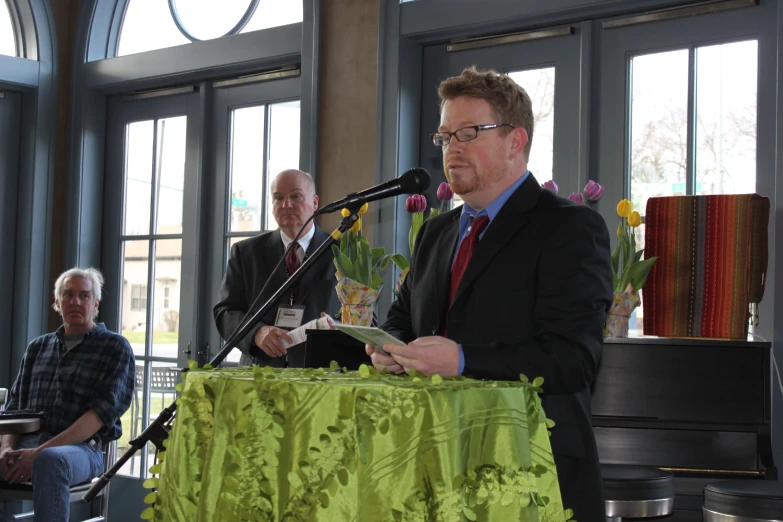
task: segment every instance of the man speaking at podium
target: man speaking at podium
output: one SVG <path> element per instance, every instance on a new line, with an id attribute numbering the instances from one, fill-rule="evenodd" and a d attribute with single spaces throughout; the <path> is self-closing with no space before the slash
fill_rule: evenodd
<path id="1" fill-rule="evenodd" d="M 301 227 L 317 210 L 319 201 L 312 176 L 299 170 L 284 170 L 275 177 L 270 186 L 273 215 L 279 228 L 239 242 L 232 246 L 226 272 L 213 313 L 218 331 L 223 339 L 227 339 L 240 323 Z M 334 313 L 340 307 L 335 289 L 336 281 L 332 252 L 325 253 L 286 297 L 263 318 L 256 329 L 237 345 L 241 352 L 240 365 L 246 366 L 252 364 L 284 367 L 286 351 L 282 341 L 292 342 L 286 331 L 319 317 L 321 312 Z M 302 263 L 306 255 L 310 254 L 328 238 L 328 234 L 311 222 L 303 232 L 297 246 L 290 251 L 283 264 L 274 274 L 261 298 L 259 306 L 266 302 Z"/>
<path id="2" fill-rule="evenodd" d="M 573 509 L 575 520 L 600 521 L 606 519 L 596 445 L 591 425 L 590 387 L 595 378 L 602 349 L 602 332 L 607 311 L 612 301 L 612 278 L 608 232 L 602 217 L 590 208 L 574 204 L 542 188 L 527 168 L 533 133 L 532 103 L 527 93 L 506 75 L 468 68 L 460 76 L 445 79 L 440 85 L 441 121 L 432 143 L 442 148 L 444 173 L 453 191 L 464 199 L 465 205 L 427 221 L 419 233 L 410 272 L 403 283 L 399 299 L 394 303 L 382 328 L 409 344 L 405 346 L 385 345 L 386 356 L 367 347 L 377 369 L 400 373 L 411 368 L 429 375 L 453 376 L 464 375 L 480 379 L 517 380 L 521 374 L 544 378 L 542 401 L 547 416 L 555 421 L 551 440 L 565 509 Z"/>

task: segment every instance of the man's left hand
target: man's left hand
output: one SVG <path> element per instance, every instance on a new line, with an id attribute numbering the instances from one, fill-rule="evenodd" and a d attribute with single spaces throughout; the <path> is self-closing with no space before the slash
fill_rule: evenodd
<path id="1" fill-rule="evenodd" d="M 31 481 L 33 465 L 33 462 L 39 453 L 39 448 L 23 449 L 10 451 L 5 454 L 5 458 L 10 462 L 13 461 L 13 464 L 9 466 L 7 481 L 12 484 Z"/>
<path id="2" fill-rule="evenodd" d="M 407 373 L 412 368 L 428 376 L 435 374 L 445 377 L 453 377 L 458 375 L 459 367 L 459 349 L 457 343 L 447 338 L 435 336 L 417 338 L 406 346 L 392 344 L 384 345 L 383 349 L 392 356 L 394 360 L 404 368 Z"/>

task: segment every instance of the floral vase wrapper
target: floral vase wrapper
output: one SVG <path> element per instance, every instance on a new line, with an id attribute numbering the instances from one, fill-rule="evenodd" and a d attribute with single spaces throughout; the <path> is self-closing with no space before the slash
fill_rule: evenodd
<path id="1" fill-rule="evenodd" d="M 395 295 L 398 296 L 401 292 L 401 287 L 410 270 L 410 267 L 408 267 L 397 276 L 397 280 L 395 288 Z"/>
<path id="2" fill-rule="evenodd" d="M 641 304 L 639 294 L 633 290 L 632 286 L 629 284 L 624 292 L 615 292 L 612 304 L 608 312 L 604 330 L 604 337 L 627 337 L 629 329 L 629 318 L 635 308 Z"/>
<path id="3" fill-rule="evenodd" d="M 336 288 L 337 296 L 342 305 L 341 312 L 341 323 L 357 326 L 371 326 L 372 322 L 374 305 L 377 300 L 382 289 L 382 286 L 377 289 L 373 289 L 349 278 L 343 276 L 339 272 L 336 274 L 338 281 Z"/>

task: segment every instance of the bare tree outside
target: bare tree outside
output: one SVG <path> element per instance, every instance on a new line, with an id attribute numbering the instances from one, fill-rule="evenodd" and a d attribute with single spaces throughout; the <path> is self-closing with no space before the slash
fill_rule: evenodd
<path id="1" fill-rule="evenodd" d="M 534 174 L 537 180 L 541 183 L 552 179 L 554 149 L 553 142 L 555 99 L 555 67 L 543 68 L 509 73 L 510 77 L 517 83 L 525 89 L 531 98 L 534 116 L 534 130 L 533 143 L 529 160 L 529 168 Z"/>

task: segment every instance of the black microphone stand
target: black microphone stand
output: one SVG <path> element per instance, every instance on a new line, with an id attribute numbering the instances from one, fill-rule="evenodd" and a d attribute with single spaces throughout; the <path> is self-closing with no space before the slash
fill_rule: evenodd
<path id="1" fill-rule="evenodd" d="M 243 320 L 226 341 L 223 348 L 209 363 L 216 368 L 220 365 L 230 352 L 251 330 L 266 313 L 291 289 L 328 249 L 340 239 L 345 232 L 352 227 L 359 218 L 358 212 L 364 201 L 348 206 L 351 212 L 319 247 L 302 264 L 285 282 L 267 302 L 250 317 L 250 310 Z M 83 497 L 83 502 L 91 502 L 113 477 L 134 454 L 149 442 L 153 443 L 159 451 L 164 451 L 163 441 L 168 438 L 169 430 L 169 424 L 176 412 L 176 399 L 164 409 L 152 423 L 136 439 L 129 441 L 129 448 L 120 456 L 112 467 L 99 477 Z"/>

